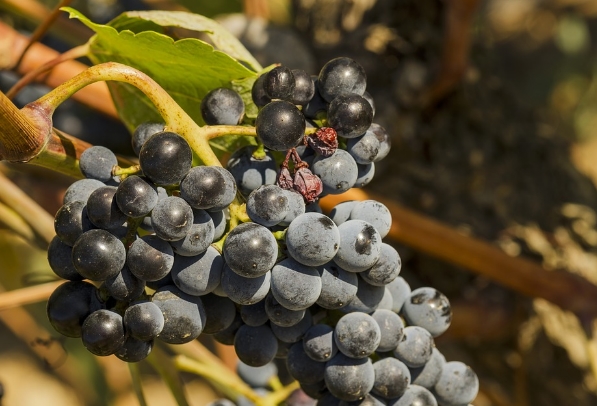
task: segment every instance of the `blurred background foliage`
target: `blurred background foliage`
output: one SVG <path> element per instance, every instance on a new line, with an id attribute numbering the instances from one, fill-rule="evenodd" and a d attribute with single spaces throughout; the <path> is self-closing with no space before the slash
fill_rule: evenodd
<path id="1" fill-rule="evenodd" d="M 588 283 L 597 284 L 597 13 L 596 0 L 142 0 L 78 0 L 70 4 L 97 22 L 107 22 L 124 10 L 147 9 L 189 10 L 217 19 L 239 37 L 264 66 L 277 62 L 316 73 L 327 60 L 340 55 L 352 57 L 366 68 L 369 90 L 377 104 L 376 120 L 390 131 L 394 145 L 392 155 L 378 166 L 375 182 L 367 189 L 451 225 L 461 233 L 493 242 L 509 255 L 527 257 L 541 263 L 547 270 L 562 269 L 583 276 Z M 436 344 L 449 360 L 460 359 L 472 366 L 480 377 L 481 389 L 476 406 L 597 405 L 597 349 L 595 322 L 567 312 L 543 300 L 527 298 L 468 271 L 396 244 L 404 263 L 403 275 L 413 288 L 430 284 L 448 295 L 454 307 L 454 325 Z M 21 308 L 0 310 L 0 383 L 5 393 L 1 405 L 135 405 L 127 367 L 113 357 L 97 358 L 84 351 L 78 341 L 58 338 L 45 319 L 43 302 Z M 0 289 L 9 290 L 52 279 L 44 252 L 7 230 L 0 230 Z M 130 154 L 129 133 L 117 122 L 73 101 L 61 106 L 55 116 L 55 127 L 95 144 L 105 145 L 122 154 Z M 59 208 L 65 187 L 73 180 L 22 165 L 3 164 L 0 169 L 52 214 Z M 0 21 L 28 34 L 39 24 L 39 6 L 51 9 L 58 1 L 0 0 Z M 42 42 L 62 52 L 86 41 L 90 33 L 82 28 L 75 32 L 65 26 L 65 16 L 56 22 Z M 150 405 L 168 405 L 174 402 L 157 375 L 143 365 L 144 385 Z M 202 405 L 217 396 L 204 382 L 184 375 L 191 405 Z M 38 83 L 24 90 L 15 101 L 21 106 L 48 91 Z M 6 91 L 19 77 L 7 69 L 0 73 L 0 89 Z"/>

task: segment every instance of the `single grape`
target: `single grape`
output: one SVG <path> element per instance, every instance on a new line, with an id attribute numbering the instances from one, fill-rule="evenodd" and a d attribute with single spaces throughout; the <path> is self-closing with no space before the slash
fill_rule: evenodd
<path id="1" fill-rule="evenodd" d="M 254 190 L 263 185 L 272 185 L 276 182 L 277 172 L 277 165 L 270 151 L 266 151 L 264 156 L 257 158 L 252 155 L 258 147 L 250 145 L 241 148 L 235 151 L 227 163 L 226 167 L 230 172 L 234 178 L 238 188 L 243 195 L 247 196 Z"/>
<path id="2" fill-rule="evenodd" d="M 81 281 L 70 281 L 62 284 L 55 289 L 48 299 L 47 306 L 47 315 L 50 323 L 57 332 L 67 337 L 76 338 L 81 336 L 81 326 L 86 317 L 94 311 L 99 309 L 100 303 L 96 287 L 89 283 Z"/>
<path id="3" fill-rule="evenodd" d="M 357 175 L 357 179 L 355 182 L 354 187 L 361 188 L 365 186 L 370 183 L 373 179 L 375 175 L 375 164 L 373 163 L 362 165 L 357 163 L 358 172 Z"/>
<path id="4" fill-rule="evenodd" d="M 389 153 L 391 142 L 386 130 L 376 123 L 372 123 L 371 125 L 363 135 L 353 138 L 347 139 L 347 147 L 346 149 L 358 164 L 368 164 L 378 162 L 385 157 Z"/>
<path id="5" fill-rule="evenodd" d="M 283 342 L 290 343 L 294 343 L 300 341 L 303 337 L 308 329 L 312 326 L 312 317 L 310 311 L 305 311 L 304 317 L 297 323 L 291 326 L 286 327 L 277 325 L 273 322 L 269 325 L 272 331 L 278 340 Z"/>
<path id="6" fill-rule="evenodd" d="M 252 327 L 247 325 L 242 325 L 236 333 L 234 341 L 234 347 L 237 355 L 241 361 L 250 366 L 259 367 L 267 364 L 273 360 L 277 351 L 277 341 L 270 328 L 266 325 L 256 327 Z"/>
<path id="7" fill-rule="evenodd" d="M 431 357 L 434 344 L 433 338 L 427 330 L 417 326 L 409 326 L 403 329 L 403 337 L 394 351 L 394 356 L 406 364 L 409 368 L 416 368 L 421 367 L 427 363 Z"/>
<path id="8" fill-rule="evenodd" d="M 235 198 L 237 189 L 233 175 L 227 169 L 216 166 L 198 166 L 191 169 L 182 181 L 180 187 L 180 196 L 190 204 L 193 208 L 200 209 L 205 209 L 217 211 L 226 208 Z"/>
<path id="9" fill-rule="evenodd" d="M 256 327 L 265 324 L 269 320 L 268 315 L 265 308 L 266 299 L 265 299 L 251 305 L 246 305 L 240 306 L 240 315 L 244 323 L 250 326 Z"/>
<path id="10" fill-rule="evenodd" d="M 145 286 L 145 282 L 135 277 L 126 265 L 125 265 L 119 273 L 113 277 L 105 280 L 104 286 L 110 295 L 117 300 L 129 302 L 139 297 L 144 292 Z"/>
<path id="11" fill-rule="evenodd" d="M 333 262 L 330 262 L 322 266 L 318 267 L 318 273 L 320 274 L 322 286 L 321 292 L 316 302 L 320 306 L 327 309 L 339 309 L 351 302 L 356 295 L 358 290 L 358 279 L 357 274 L 345 271 Z"/>
<path id="12" fill-rule="evenodd" d="M 412 383 L 426 388 L 427 389 L 432 390 L 437 383 L 443 370 L 443 367 L 446 362 L 445 357 L 441 354 L 437 348 L 433 348 L 432 355 L 431 357 L 424 366 L 417 368 L 410 368 L 411 380 Z"/>
<path id="13" fill-rule="evenodd" d="M 70 246 L 73 246 L 78 238 L 85 232 L 92 229 L 93 225 L 90 221 L 87 214 L 86 202 L 78 201 L 73 201 L 62 206 L 56 214 L 54 222 L 54 227 L 56 234 L 61 240 L 64 243 Z"/>
<path id="14" fill-rule="evenodd" d="M 238 125 L 241 121 L 245 111 L 244 102 L 238 93 L 231 89 L 222 87 L 211 90 L 202 100 L 200 105 L 201 115 L 205 123 L 209 125 Z"/>
<path id="15" fill-rule="evenodd" d="M 268 149 L 278 151 L 285 151 L 298 145 L 304 137 L 305 126 L 305 118 L 295 105 L 289 102 L 281 100 L 277 100 L 271 102 L 261 109 L 257 117 L 255 124 L 257 135 L 260 140 Z"/>
<path id="16" fill-rule="evenodd" d="M 158 185 L 169 185 L 179 183 L 191 168 L 192 160 L 192 151 L 186 140 L 176 133 L 170 132 L 161 132 L 153 135 L 144 143 L 139 155 L 139 163 L 144 174 L 153 182 Z"/>
<path id="17" fill-rule="evenodd" d="M 287 66 L 277 66 L 265 74 L 263 85 L 265 92 L 270 99 L 276 99 L 289 100 L 292 98 L 295 88 L 295 79 L 292 71 Z"/>
<path id="18" fill-rule="evenodd" d="M 138 362 L 144 359 L 151 353 L 153 346 L 153 341 L 142 341 L 137 339 L 133 337 L 127 337 L 124 343 L 114 354 L 118 358 L 123 361 L 131 363 L 132 362 Z"/>
<path id="19" fill-rule="evenodd" d="M 313 80 L 310 75 L 303 70 L 297 69 L 293 69 L 292 72 L 295 82 L 295 87 L 290 101 L 294 104 L 303 106 L 307 104 L 313 97 L 315 93 L 315 85 Z"/>
<path id="20" fill-rule="evenodd" d="M 55 236 L 52 240 L 48 248 L 47 256 L 49 264 L 54 273 L 61 278 L 73 281 L 79 281 L 84 279 L 77 271 L 74 266 L 72 259 L 72 247 L 62 242 L 58 236 Z"/>
<path id="21" fill-rule="evenodd" d="M 373 114 L 375 117 L 375 111 L 376 111 L 374 99 L 368 91 L 366 91 L 362 94 L 363 98 L 364 98 L 368 101 L 372 108 Z"/>
<path id="22" fill-rule="evenodd" d="M 437 337 L 446 331 L 450 325 L 452 318 L 452 313 L 450 304 L 448 298 L 440 292 L 433 288 L 427 287 L 423 287 L 412 291 L 409 299 L 403 304 L 402 312 L 408 324 L 419 326 L 430 332 L 433 337 Z"/>
<path id="23" fill-rule="evenodd" d="M 362 220 L 367 222 L 374 226 L 382 238 L 386 236 L 391 228 L 392 220 L 391 214 L 388 208 L 382 203 L 372 200 L 366 200 L 360 202 L 355 205 L 351 213 L 350 218 L 354 220 Z"/>
<path id="24" fill-rule="evenodd" d="M 335 326 L 334 335 L 334 339 L 339 351 L 345 355 L 352 358 L 363 358 L 367 357 L 375 351 L 379 345 L 381 338 L 381 333 L 380 328 L 376 321 L 368 314 L 359 312 L 355 312 L 344 315 L 340 318 Z"/>
<path id="25" fill-rule="evenodd" d="M 237 304 L 246 305 L 253 304 L 262 300 L 265 298 L 270 289 L 271 274 L 269 271 L 259 277 L 253 278 L 242 277 L 235 272 L 225 263 L 222 273 L 221 282 L 221 287 L 228 297 Z"/>
<path id="26" fill-rule="evenodd" d="M 347 401 L 355 401 L 363 397 L 373 389 L 375 378 L 374 368 L 371 361 L 368 357 L 357 359 L 348 357 L 339 351 L 332 359 L 325 364 L 324 378 L 329 391 L 333 395 L 339 399 Z"/>
<path id="27" fill-rule="evenodd" d="M 87 212 L 89 220 L 97 227 L 107 230 L 115 229 L 123 225 L 127 220 L 127 215 L 121 211 L 117 203 L 115 196 L 118 189 L 113 186 L 104 186 L 92 192 L 87 202 Z"/>
<path id="28" fill-rule="evenodd" d="M 136 218 L 143 217 L 150 213 L 158 202 L 158 194 L 156 189 L 142 178 L 136 175 L 132 175 L 124 179 L 119 185 L 115 195 L 117 204 L 120 209 L 126 216 Z"/>
<path id="29" fill-rule="evenodd" d="M 385 287 L 372 285 L 363 280 L 359 274 L 358 279 L 358 289 L 353 299 L 341 309 L 344 313 L 357 312 L 372 313 L 380 307 L 385 295 Z"/>
<path id="30" fill-rule="evenodd" d="M 98 188 L 106 185 L 102 182 L 95 179 L 80 179 L 69 186 L 64 195 L 63 200 L 63 204 L 67 204 L 76 201 L 81 201 L 86 203 L 91 193 Z"/>
<path id="31" fill-rule="evenodd" d="M 206 294 L 201 297 L 202 302 L 205 310 L 206 320 L 203 333 L 211 335 L 223 331 L 232 325 L 236 317 L 237 311 L 234 303 L 230 299 L 211 294 Z"/>
<path id="32" fill-rule="evenodd" d="M 193 223 L 186 236 L 182 239 L 174 241 L 170 243 L 176 253 L 182 256 L 195 256 L 205 252 L 208 248 L 214 239 L 215 230 L 212 218 L 207 212 L 201 209 L 193 209 Z"/>
<path id="33" fill-rule="evenodd" d="M 99 229 L 94 229 L 86 232 L 79 237 L 73 247 L 72 256 L 74 266 L 78 273 L 88 279 L 96 281 L 102 281 L 108 279 L 117 275 L 124 266 L 126 259 L 126 251 L 122 242 L 107 231 Z"/>
<path id="34" fill-rule="evenodd" d="M 320 381 L 313 384 L 300 383 L 300 388 L 304 394 L 313 400 L 318 400 L 322 399 L 325 395 L 329 393 L 325 384 L 325 381 Z"/>
<path id="35" fill-rule="evenodd" d="M 140 124 L 133 133 L 131 140 L 133 150 L 136 156 L 139 156 L 142 147 L 147 140 L 156 133 L 163 132 L 166 124 L 161 123 L 149 122 Z"/>
<path id="36" fill-rule="evenodd" d="M 382 240 L 380 235 L 374 227 L 368 222 L 361 220 L 350 220 L 341 224 L 338 228 L 341 237 L 338 251 L 333 260 L 337 264 L 344 269 L 351 272 L 360 272 L 372 267 L 379 259 L 381 251 Z"/>
<path id="37" fill-rule="evenodd" d="M 289 255 L 294 259 L 304 265 L 311 266 L 318 266 L 323 265 L 333 259 L 338 250 L 340 239 L 340 235 L 337 227 L 331 219 L 323 214 L 315 213 L 306 213 L 299 216 L 292 221 L 287 230 L 285 239 Z"/>
<path id="38" fill-rule="evenodd" d="M 271 291 L 276 300 L 285 307 L 291 310 L 299 310 L 307 308 L 316 302 L 321 292 L 322 282 L 318 272 L 315 268 L 303 265 L 291 258 L 287 258 L 273 267 L 271 273 Z"/>
<path id="39" fill-rule="evenodd" d="M 359 202 L 352 200 L 350 201 L 345 201 L 338 204 L 332 209 L 330 213 L 330 217 L 334 222 L 338 226 L 346 221 L 350 220 L 350 215 L 354 206 Z"/>
<path id="40" fill-rule="evenodd" d="M 384 293 L 382 299 L 377 307 L 378 310 L 381 309 L 392 311 L 393 305 L 393 298 L 391 292 L 387 287 L 388 286 L 384 286 Z"/>
<path id="41" fill-rule="evenodd" d="M 151 222 L 157 236 L 166 241 L 175 241 L 185 238 L 192 226 L 194 218 L 192 209 L 186 201 L 179 197 L 174 196 L 170 196 L 158 202 L 151 213 Z"/>
<path id="42" fill-rule="evenodd" d="M 381 359 L 373 364 L 375 375 L 375 382 L 372 392 L 386 399 L 398 398 L 403 395 L 410 383 L 411 379 L 410 373 L 408 368 L 405 364 L 398 360 L 390 357 L 390 358 Z"/>
<path id="43" fill-rule="evenodd" d="M 381 337 L 379 345 L 377 349 L 378 352 L 386 352 L 393 351 L 398 345 L 402 338 L 403 334 L 404 324 L 401 318 L 395 313 L 390 310 L 384 309 L 378 309 L 371 315 L 377 323 L 380 329 Z"/>
<path id="44" fill-rule="evenodd" d="M 261 276 L 268 272 L 274 265 L 278 254 L 278 248 L 277 243 L 273 235 L 267 228 L 255 223 L 247 222 L 239 225 L 232 230 L 228 235 L 224 243 L 222 251 L 227 264 L 232 270 L 241 276 L 252 278 Z"/>
<path id="45" fill-rule="evenodd" d="M 218 342 L 225 345 L 233 345 L 236 333 L 241 326 L 244 325 L 240 316 L 237 312 L 234 320 L 232 324 L 227 328 L 211 336 Z"/>
<path id="46" fill-rule="evenodd" d="M 393 300 L 392 311 L 396 313 L 400 313 L 404 303 L 409 298 L 411 293 L 411 289 L 409 285 L 402 277 L 399 276 L 391 282 L 385 287 L 390 291 Z"/>
<path id="47" fill-rule="evenodd" d="M 220 283 L 224 262 L 223 258 L 216 249 L 210 246 L 204 253 L 192 257 L 188 257 L 177 255 L 174 256 L 174 263 L 171 270 L 172 278 L 177 287 L 187 294 L 198 296 L 204 295 L 213 291 Z"/>
<path id="48" fill-rule="evenodd" d="M 110 149 L 102 146 L 92 146 L 81 153 L 79 160 L 79 167 L 81 171 L 86 178 L 100 180 L 98 181 L 106 182 L 112 179 L 112 168 L 118 164 L 116 156 Z"/>
<path id="49" fill-rule="evenodd" d="M 251 93 L 253 101 L 257 107 L 262 107 L 266 105 L 271 102 L 271 98 L 267 94 L 265 90 L 264 85 L 266 74 L 261 74 L 253 84 Z"/>
<path id="50" fill-rule="evenodd" d="M 337 149 L 331 156 L 327 157 L 320 155 L 315 158 L 311 167 L 313 173 L 319 176 L 323 184 L 323 192 L 326 194 L 340 194 L 345 192 L 349 189 L 354 186 L 358 176 L 358 168 L 353 158 L 345 151 L 341 149 Z"/>
<path id="51" fill-rule="evenodd" d="M 174 261 L 174 254 L 171 246 L 165 241 L 154 235 L 147 235 L 135 240 L 129 248 L 126 262 L 133 275 L 142 280 L 151 282 L 160 280 L 170 274 Z"/>
<path id="52" fill-rule="evenodd" d="M 125 334 L 122 316 L 114 311 L 104 309 L 100 309 L 90 314 L 85 320 L 81 328 L 81 337 L 84 345 L 92 354 L 100 356 L 107 356 L 115 353 L 125 342 Z"/>
<path id="53" fill-rule="evenodd" d="M 323 380 L 324 380 L 324 373 L 326 365 L 324 362 L 313 361 L 304 351 L 302 343 L 298 342 L 291 346 L 287 355 L 286 363 L 290 375 L 299 382 L 309 384 L 314 384 Z"/>
<path id="54" fill-rule="evenodd" d="M 131 304 L 125 311 L 123 321 L 127 332 L 130 336 L 143 341 L 150 341 L 157 337 L 164 327 L 164 317 L 162 312 L 157 305 L 150 301 L 141 301 Z"/>
<path id="55" fill-rule="evenodd" d="M 186 294 L 180 290 L 175 286 L 166 286 L 157 290 L 152 298 L 152 302 L 158 306 L 164 315 L 164 326 L 157 338 L 169 344 L 181 344 L 189 342 L 198 337 L 204 328 L 206 320 L 206 316 L 204 308 L 200 298 Z"/>
<path id="56" fill-rule="evenodd" d="M 211 218 L 214 226 L 214 234 L 212 242 L 219 240 L 224 234 L 227 226 L 227 216 L 229 220 L 229 216 L 227 214 L 227 209 L 220 211 L 209 211 L 207 212 Z"/>
<path id="57" fill-rule="evenodd" d="M 440 377 L 434 388 L 434 392 L 440 405 L 455 406 L 466 405 L 470 403 L 476 398 L 479 388 L 479 381 L 477 376 L 471 368 L 463 363 L 458 361 L 452 361 L 444 364 Z"/>
<path id="58" fill-rule="evenodd" d="M 373 114 L 371 106 L 364 98 L 358 95 L 345 95 L 336 97 L 330 104 L 328 110 L 328 125 L 336 130 L 337 135 L 344 138 L 353 138 L 358 137 L 366 133 L 367 129 L 371 126 L 373 118 Z"/>
<path id="59" fill-rule="evenodd" d="M 306 208 L 304 200 L 301 194 L 293 190 L 283 189 L 286 196 L 288 200 L 289 209 L 287 214 L 285 218 L 278 224 L 282 226 L 287 226 L 297 217 L 305 212 Z"/>
<path id="60" fill-rule="evenodd" d="M 305 309 L 297 310 L 292 310 L 288 309 L 279 303 L 272 294 L 268 294 L 265 300 L 265 311 L 271 323 L 279 326 L 288 327 L 296 325 L 305 317 L 306 311 Z"/>
<path id="61" fill-rule="evenodd" d="M 326 324 L 315 324 L 306 331 L 302 341 L 304 351 L 312 360 L 319 362 L 326 362 L 335 356 L 338 350 L 334 338 L 334 329 L 330 326 Z"/>
<path id="62" fill-rule="evenodd" d="M 321 95 L 319 89 L 320 84 L 317 76 L 312 76 L 311 78 L 314 84 L 315 90 L 313 97 L 309 101 L 303 108 L 303 113 L 307 118 L 312 119 L 317 119 L 318 115 L 326 112 L 328 107 L 328 103 Z"/>
<path id="63" fill-rule="evenodd" d="M 407 387 L 405 393 L 399 398 L 388 402 L 389 406 L 438 406 L 438 402 L 430 391 L 422 387 L 417 385 L 412 384 Z"/>
<path id="64" fill-rule="evenodd" d="M 264 185 L 252 191 L 249 196 L 246 203 L 246 208 L 247 214 L 252 221 L 266 227 L 270 227 L 276 225 L 284 220 L 289 210 L 289 206 L 288 199 L 283 189 L 276 185 Z"/>
<path id="65" fill-rule="evenodd" d="M 272 378 L 277 377 L 278 369 L 275 363 L 271 362 L 259 367 L 250 366 L 238 360 L 236 371 L 240 378 L 246 383 L 253 388 L 267 387 Z"/>
<path id="66" fill-rule="evenodd" d="M 401 270 L 401 260 L 397 251 L 393 247 L 386 243 L 382 243 L 381 247 L 379 260 L 370 268 L 360 273 L 361 276 L 367 283 L 378 286 L 384 286 L 392 282 L 397 277 Z"/>
<path id="67" fill-rule="evenodd" d="M 336 96 L 354 94 L 361 95 L 365 92 L 366 86 L 366 74 L 362 66 L 352 59 L 345 57 L 339 57 L 331 60 L 326 63 L 321 70 L 318 77 L 319 81 L 319 89 L 324 99 L 331 102 Z"/>

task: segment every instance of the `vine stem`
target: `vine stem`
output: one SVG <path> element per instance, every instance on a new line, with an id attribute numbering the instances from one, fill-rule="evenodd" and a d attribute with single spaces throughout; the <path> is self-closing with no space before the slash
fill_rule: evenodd
<path id="1" fill-rule="evenodd" d="M 179 355 L 174 358 L 174 365 L 180 370 L 196 374 L 205 378 L 209 381 L 217 384 L 230 390 L 238 395 L 242 395 L 258 405 L 261 398 L 249 386 L 238 380 L 231 380 L 228 375 L 224 374 L 217 368 L 213 368 L 200 362 L 183 355 Z"/>
<path id="2" fill-rule="evenodd" d="M 8 179 L 4 174 L 0 173 L 0 200 L 22 217 L 41 238 L 49 245 L 55 235 L 54 226 L 54 221 L 53 217 L 23 191 Z"/>
<path id="3" fill-rule="evenodd" d="M 129 83 L 143 92 L 155 106 L 166 123 L 166 130 L 176 132 L 186 139 L 193 151 L 205 165 L 216 166 L 222 166 L 208 144 L 208 134 L 211 127 L 206 126 L 202 129 L 193 120 L 159 84 L 147 75 L 134 68 L 114 62 L 101 63 L 86 70 L 59 86 L 29 105 L 44 110 L 49 117 L 58 106 L 72 95 L 86 86 L 99 81 L 115 81 Z M 244 127 L 233 127 L 236 131 Z"/>

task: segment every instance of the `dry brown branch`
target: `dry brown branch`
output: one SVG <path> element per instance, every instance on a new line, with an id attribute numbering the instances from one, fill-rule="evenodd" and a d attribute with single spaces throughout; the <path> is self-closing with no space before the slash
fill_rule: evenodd
<path id="1" fill-rule="evenodd" d="M 322 200 L 322 209 L 329 211 L 337 203 L 347 200 L 356 200 L 375 199 L 385 204 L 392 213 L 393 224 L 388 237 L 425 253 L 472 271 L 526 296 L 542 298 L 579 315 L 583 320 L 597 318 L 597 286 L 574 274 L 564 271 L 548 271 L 533 261 L 517 257 L 509 257 L 498 248 L 486 242 L 459 233 L 449 226 L 378 196 L 368 195 L 361 190 L 352 190 L 342 195 L 330 195 Z"/>
<path id="2" fill-rule="evenodd" d="M 0 293 L 0 311 L 38 302 L 46 300 L 55 289 L 65 281 L 57 281 L 18 289 Z"/>

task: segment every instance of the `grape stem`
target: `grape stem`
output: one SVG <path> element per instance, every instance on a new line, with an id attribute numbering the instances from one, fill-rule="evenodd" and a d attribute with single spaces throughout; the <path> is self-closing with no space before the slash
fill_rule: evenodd
<path id="1" fill-rule="evenodd" d="M 124 168 L 123 168 L 117 165 L 112 169 L 112 175 L 115 176 L 120 176 L 122 181 L 123 180 L 128 176 L 137 174 L 141 172 L 141 168 L 139 164 Z"/>
<path id="2" fill-rule="evenodd" d="M 96 65 L 84 71 L 51 91 L 34 102 L 29 104 L 30 108 L 40 109 L 46 113 L 48 117 L 52 115 L 56 108 L 76 92 L 93 83 L 101 81 L 116 81 L 131 84 L 143 92 L 155 106 L 165 122 L 165 130 L 172 131 L 181 135 L 187 141 L 194 152 L 205 165 L 216 166 L 222 166 L 209 146 L 208 137 L 212 134 L 222 134 L 222 132 L 235 133 L 241 132 L 254 133 L 254 129 L 241 130 L 246 127 L 226 126 L 226 130 L 221 129 L 212 131 L 208 126 L 201 128 L 193 120 L 160 85 L 147 75 L 134 68 L 114 62 L 108 62 Z"/>

